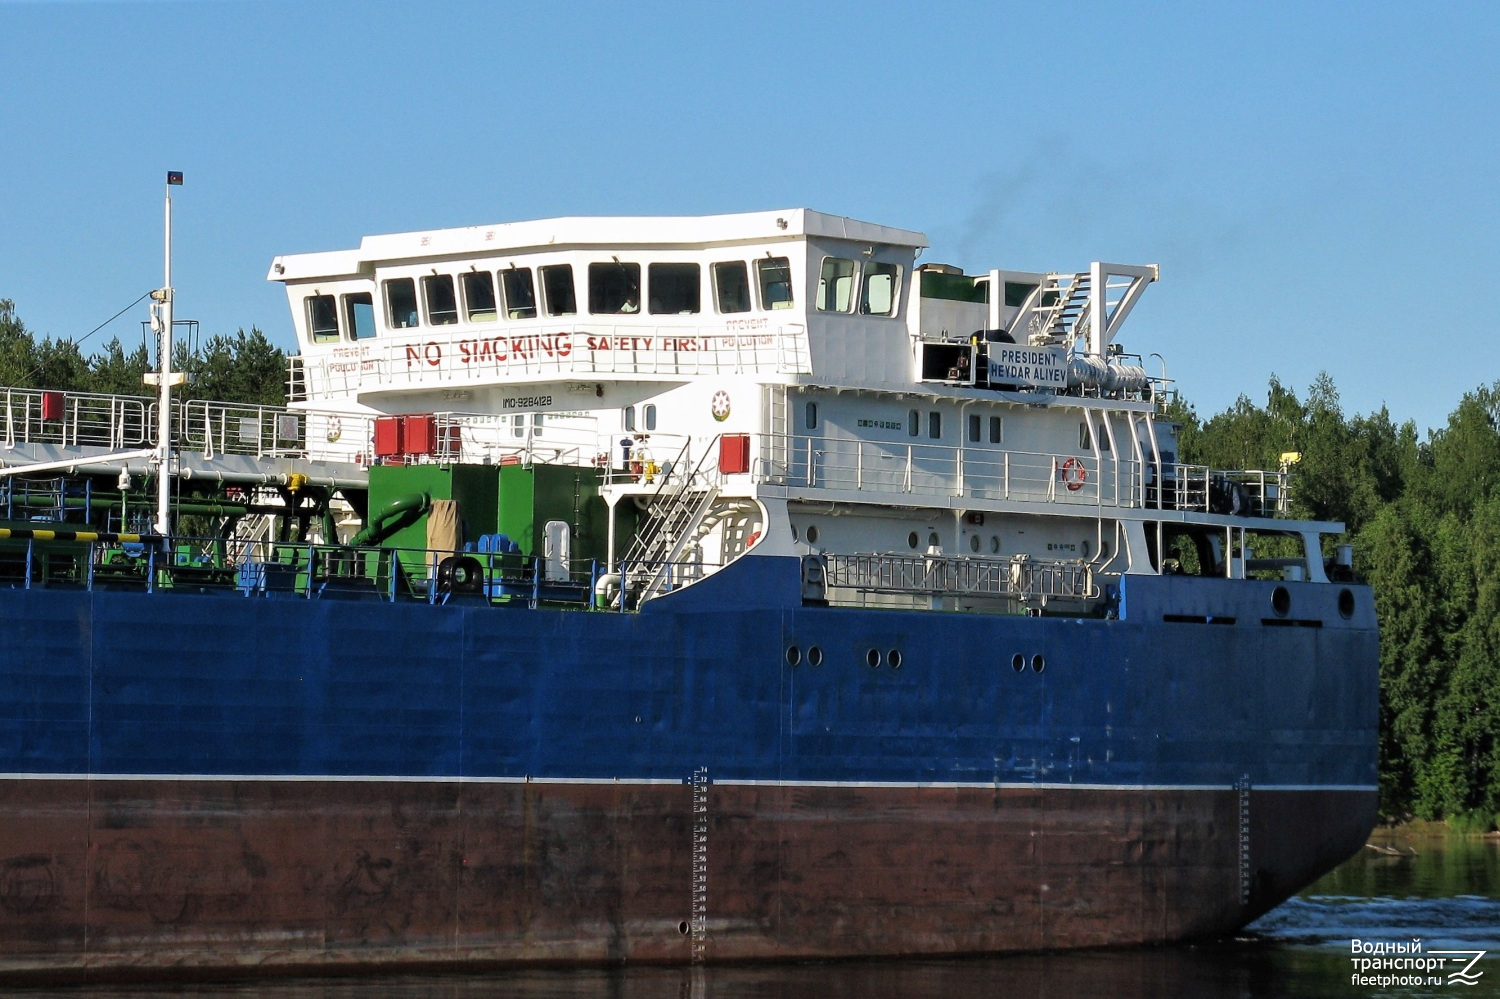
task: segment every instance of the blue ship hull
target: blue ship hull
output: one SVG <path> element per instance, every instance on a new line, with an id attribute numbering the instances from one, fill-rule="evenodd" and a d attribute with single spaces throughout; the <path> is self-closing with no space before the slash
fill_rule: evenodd
<path id="1" fill-rule="evenodd" d="M 1359 848 L 1375 820 L 1378 689 L 1374 604 L 1366 587 L 1299 583 L 1290 613 L 1271 612 L 1272 582 L 1126 576 L 1117 620 L 835 608 L 803 604 L 797 560 L 749 556 L 699 584 L 647 603 L 639 613 L 31 589 L 6 594 L 11 636 L 0 654 L 0 974 L 59 977 L 165 971 L 544 961 L 673 961 L 993 951 L 1162 941 L 1227 932 L 1271 907 Z"/>

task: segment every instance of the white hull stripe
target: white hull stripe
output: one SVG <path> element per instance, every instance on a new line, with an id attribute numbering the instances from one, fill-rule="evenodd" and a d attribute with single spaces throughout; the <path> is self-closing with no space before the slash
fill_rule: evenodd
<path id="1" fill-rule="evenodd" d="M 336 775 L 135 774 L 2 773 L 0 781 L 202 782 L 281 782 L 461 784 L 632 785 L 687 785 L 690 779 L 648 778 L 467 777 L 358 776 Z M 713 780 L 709 782 L 723 786 L 814 788 L 965 789 L 1127 791 L 1238 791 L 1236 784 L 1188 784 L 979 781 L 967 782 L 845 781 Z M 1259 792 L 1376 792 L 1379 785 L 1337 784 L 1252 784 L 1250 789 Z"/>

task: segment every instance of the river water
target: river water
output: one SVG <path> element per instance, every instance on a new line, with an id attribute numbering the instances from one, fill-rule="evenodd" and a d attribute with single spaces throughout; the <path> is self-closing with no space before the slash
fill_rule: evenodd
<path id="1" fill-rule="evenodd" d="M 1381 834 L 1376 841 L 1400 853 L 1365 851 L 1234 938 L 1210 943 L 1159 948 L 1032 955 L 980 959 L 876 961 L 697 969 L 647 968 L 293 980 L 240 984 L 59 988 L 27 993 L 93 999 L 140 999 L 147 996 L 204 996 L 219 999 L 485 999 L 801 999 L 961 999 L 976 995 L 1011 999 L 1140 999 L 1177 996 L 1199 999 L 1406 997 L 1500 997 L 1500 839 Z M 1394 956 L 1446 963 L 1439 970 L 1361 969 L 1355 963 L 1378 955 L 1352 952 L 1355 939 L 1372 946 L 1420 943 L 1420 953 Z M 1439 951 L 1487 952 L 1476 960 Z M 1471 985 L 1453 975 L 1465 970 Z"/>

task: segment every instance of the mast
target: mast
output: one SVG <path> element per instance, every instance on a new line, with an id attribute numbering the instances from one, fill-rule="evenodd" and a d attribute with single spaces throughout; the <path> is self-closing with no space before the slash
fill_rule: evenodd
<path id="1" fill-rule="evenodd" d="M 180 374 L 174 378 L 172 370 L 173 303 L 172 272 L 172 205 L 170 189 L 183 183 L 183 173 L 169 170 L 166 180 L 164 207 L 164 283 L 162 288 L 152 293 L 151 324 L 158 337 L 159 372 L 147 375 L 147 384 L 156 381 L 158 386 L 158 418 L 156 454 L 153 459 L 157 475 L 158 497 L 155 527 L 165 546 L 169 546 L 171 482 L 171 386 L 182 380 Z"/>

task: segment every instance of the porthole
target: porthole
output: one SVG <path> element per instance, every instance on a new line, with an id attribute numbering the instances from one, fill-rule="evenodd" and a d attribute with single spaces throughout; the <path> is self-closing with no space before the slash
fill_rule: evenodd
<path id="1" fill-rule="evenodd" d="M 1032 656 L 1030 665 L 1033 672 L 1039 674 L 1045 670 L 1046 666 L 1046 662 L 1044 656 L 1040 654 L 1036 654 Z"/>
<path id="2" fill-rule="evenodd" d="M 919 539 L 917 532 L 911 532 L 907 539 L 909 548 L 914 550 L 918 547 Z"/>
<path id="3" fill-rule="evenodd" d="M 981 538 L 977 535 L 970 535 L 970 547 L 972 552 L 977 553 L 981 550 Z"/>
<path id="4" fill-rule="evenodd" d="M 928 542 L 928 546 L 931 548 L 935 548 L 939 547 L 939 535 L 935 532 L 929 533 Z"/>
<path id="5" fill-rule="evenodd" d="M 791 532 L 794 543 L 799 540 L 799 532 L 797 527 L 794 523 L 791 526 Z"/>
<path id="6" fill-rule="evenodd" d="M 806 536 L 808 544 L 813 544 L 817 542 L 819 537 L 819 533 L 818 528 L 814 525 L 810 525 L 806 530 Z"/>
<path id="7" fill-rule="evenodd" d="M 998 535 L 993 535 L 990 540 L 990 550 L 992 554 L 999 554 L 1001 549 L 1001 543 Z"/>
<path id="8" fill-rule="evenodd" d="M 801 649 L 796 645 L 792 645 L 787 648 L 786 655 L 786 660 L 789 665 L 796 666 L 800 664 L 802 657 Z"/>
<path id="9" fill-rule="evenodd" d="M 689 934 L 690 927 L 688 921 L 679 921 L 678 928 L 680 934 L 685 936 Z"/>
<path id="10" fill-rule="evenodd" d="M 1278 617 L 1285 617 L 1289 613 L 1291 605 L 1291 599 L 1289 591 L 1283 586 L 1277 586 L 1273 592 L 1271 601 L 1273 610 Z"/>
<path id="11" fill-rule="evenodd" d="M 903 657 L 899 650 L 893 649 L 887 653 L 887 661 L 891 669 L 900 669 L 903 661 Z"/>
<path id="12" fill-rule="evenodd" d="M 814 667 L 820 667 L 823 663 L 824 657 L 821 648 L 817 646 L 811 646 L 807 653 L 807 660 L 809 664 Z"/>
<path id="13" fill-rule="evenodd" d="M 881 661 L 881 655 L 879 650 L 872 648 L 867 651 L 866 660 L 868 666 L 872 668 L 879 668 Z"/>
<path id="14" fill-rule="evenodd" d="M 1012 667 L 1015 672 L 1019 673 L 1025 670 L 1025 658 L 1022 654 L 1018 653 L 1013 656 L 1012 663 Z"/>
<path id="15" fill-rule="evenodd" d="M 1081 553 L 1083 558 L 1086 559 L 1090 556 L 1090 542 L 1086 539 L 1081 542 Z"/>
<path id="16" fill-rule="evenodd" d="M 1356 605 L 1353 593 L 1348 589 L 1342 589 L 1339 594 L 1338 599 L 1338 610 L 1342 618 L 1347 620 L 1353 616 Z"/>

